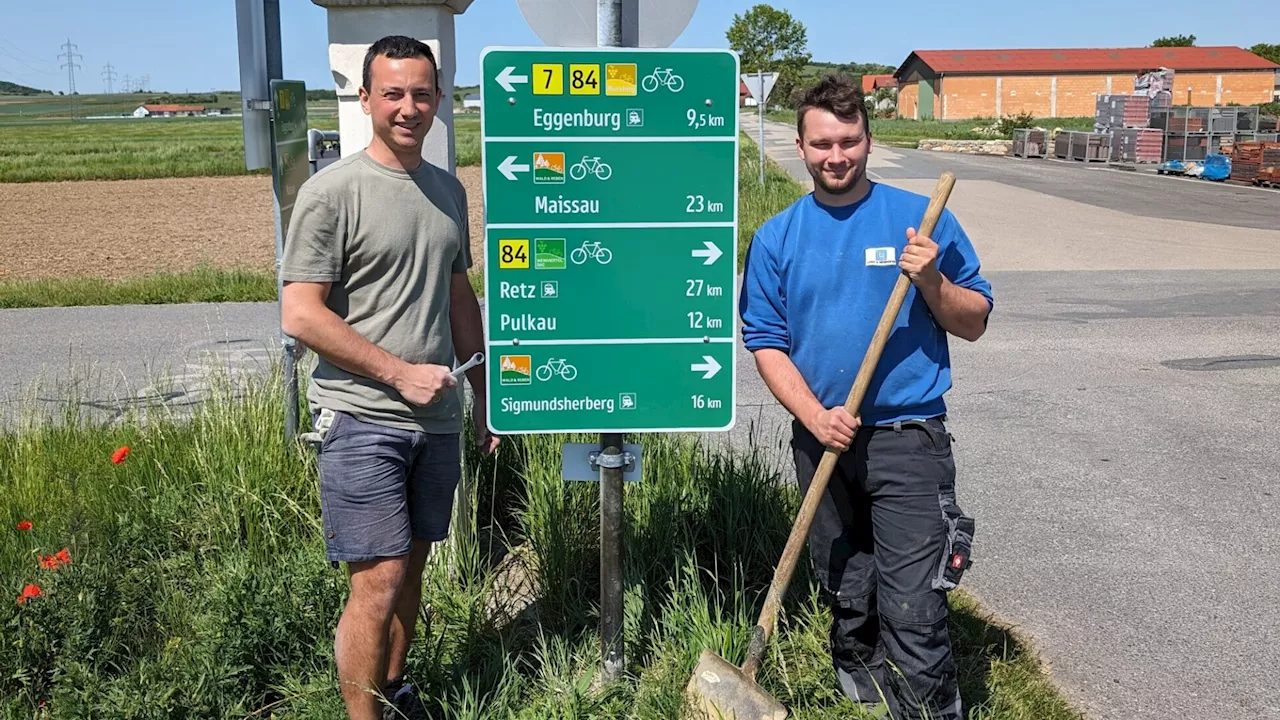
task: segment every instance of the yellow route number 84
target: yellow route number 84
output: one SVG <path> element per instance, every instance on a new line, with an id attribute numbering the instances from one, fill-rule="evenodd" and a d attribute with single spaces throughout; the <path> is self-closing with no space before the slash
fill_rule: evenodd
<path id="1" fill-rule="evenodd" d="M 504 239 L 499 241 L 499 269 L 527 269 L 529 265 L 529 241 L 525 239 Z"/>

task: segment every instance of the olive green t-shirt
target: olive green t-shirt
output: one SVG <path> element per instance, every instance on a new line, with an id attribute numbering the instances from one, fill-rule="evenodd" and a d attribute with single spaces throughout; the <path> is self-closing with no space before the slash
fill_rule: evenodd
<path id="1" fill-rule="evenodd" d="M 332 282 L 326 305 L 365 339 L 408 363 L 456 366 L 449 315 L 451 275 L 466 272 L 471 264 L 466 192 L 460 182 L 446 171 L 425 162 L 412 172 L 385 167 L 361 151 L 337 162 L 307 179 L 298 192 L 285 244 L 282 266 L 283 281 Z M 441 401 L 422 407 L 407 402 L 394 388 L 337 367 L 320 356 L 306 395 L 313 413 L 323 407 L 346 412 L 368 422 L 431 433 L 455 433 L 461 431 L 461 403 L 457 392 L 447 393 Z"/>

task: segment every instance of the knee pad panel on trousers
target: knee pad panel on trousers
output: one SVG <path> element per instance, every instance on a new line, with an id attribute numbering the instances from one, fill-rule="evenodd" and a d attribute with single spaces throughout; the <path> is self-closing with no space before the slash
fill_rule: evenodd
<path id="1" fill-rule="evenodd" d="M 917 626 L 922 627 L 933 626 L 947 619 L 948 609 L 945 594 L 938 591 L 915 595 L 899 595 L 885 592 L 882 588 L 878 595 L 878 610 L 885 623 L 900 626 Z"/>

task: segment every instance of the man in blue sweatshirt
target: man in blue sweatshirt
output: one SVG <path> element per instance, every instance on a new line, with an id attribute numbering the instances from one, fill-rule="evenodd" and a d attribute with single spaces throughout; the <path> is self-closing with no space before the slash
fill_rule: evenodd
<path id="1" fill-rule="evenodd" d="M 974 523 L 956 504 L 954 464 L 943 396 L 951 386 L 947 334 L 975 342 L 984 332 L 994 300 L 974 249 L 954 215 L 945 211 L 930 238 L 916 233 L 930 198 L 870 181 L 865 173 L 872 139 L 863 93 L 848 77 L 829 76 L 808 92 L 798 109 L 798 146 L 816 189 L 761 226 L 750 246 L 740 300 L 744 341 L 769 389 L 794 417 L 792 444 L 799 485 L 806 492 L 826 447 L 842 451 L 808 536 L 814 571 L 832 603 L 831 654 L 842 689 L 856 702 L 872 706 L 884 701 L 895 718 L 963 718 L 948 630 L 947 592 L 955 587 L 968 563 Z M 843 407 L 899 273 L 906 273 L 913 282 L 857 415 L 849 415 Z"/>

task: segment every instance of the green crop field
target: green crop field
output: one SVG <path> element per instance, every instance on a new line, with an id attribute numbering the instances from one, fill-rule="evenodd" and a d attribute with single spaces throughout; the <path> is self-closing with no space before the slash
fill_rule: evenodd
<path id="1" fill-rule="evenodd" d="M 70 98 L 48 95 L 32 97 L 0 97 L 0 182 L 25 182 L 79 180 L 102 180 L 235 175 L 245 175 L 241 117 L 72 119 Z M 77 117 L 130 113 L 149 96 L 108 95 L 77 98 Z M 479 115 L 456 115 L 454 121 L 457 138 L 457 164 L 463 166 L 480 164 Z M 335 131 L 338 126 L 336 100 L 309 101 L 308 105 L 309 127 Z M 219 95 L 215 107 L 230 107 L 238 113 L 239 95 Z"/>

